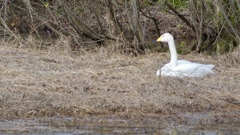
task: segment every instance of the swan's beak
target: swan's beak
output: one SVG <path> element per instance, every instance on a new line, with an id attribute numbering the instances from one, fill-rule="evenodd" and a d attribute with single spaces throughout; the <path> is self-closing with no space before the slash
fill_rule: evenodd
<path id="1" fill-rule="evenodd" d="M 160 42 L 162 37 L 159 37 L 157 40 L 157 42 Z"/>

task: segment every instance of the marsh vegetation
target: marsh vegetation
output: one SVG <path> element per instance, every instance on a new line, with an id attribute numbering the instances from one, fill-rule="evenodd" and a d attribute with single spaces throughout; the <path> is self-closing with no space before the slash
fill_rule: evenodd
<path id="1" fill-rule="evenodd" d="M 54 117 L 67 118 L 86 118 L 91 117 L 128 119 L 141 120 L 146 118 L 167 121 L 165 127 L 169 127 L 170 122 L 181 122 L 190 117 L 197 118 L 201 117 L 197 126 L 207 127 L 208 125 L 231 124 L 235 125 L 239 123 L 240 113 L 240 66 L 239 55 L 240 51 L 238 46 L 240 41 L 239 2 L 229 0 L 201 1 L 145 1 L 131 0 L 127 1 L 119 0 L 115 1 L 109 0 L 92 1 L 88 0 L 66 2 L 62 1 L 18 1 L 2 0 L 1 5 L 1 21 L 0 30 L 1 34 L 0 57 L 0 118 L 5 120 L 22 119 L 37 119 Z M 158 79 L 155 75 L 158 68 L 169 62 L 169 55 L 165 46 L 151 42 L 166 31 L 171 32 L 178 40 L 178 52 L 182 53 L 179 58 L 201 63 L 211 63 L 215 65 L 215 74 L 200 79 L 196 78 L 173 78 L 163 77 Z M 194 44 L 189 45 L 184 42 L 195 40 Z"/>

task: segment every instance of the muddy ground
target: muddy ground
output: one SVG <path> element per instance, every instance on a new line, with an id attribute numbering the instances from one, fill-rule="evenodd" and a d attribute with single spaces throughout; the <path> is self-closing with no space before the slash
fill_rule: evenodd
<path id="1" fill-rule="evenodd" d="M 190 113 L 199 113 L 210 114 L 215 122 L 223 122 L 226 120 L 237 121 L 240 117 L 240 75 L 239 64 L 237 60 L 239 51 L 220 56 L 206 56 L 199 54 L 191 54 L 178 56 L 182 59 L 185 59 L 201 63 L 210 63 L 216 65 L 214 74 L 201 79 L 197 78 L 185 78 L 181 79 L 173 78 L 158 78 L 155 76 L 157 69 L 169 61 L 169 53 L 150 53 L 136 57 L 132 57 L 109 50 L 105 48 L 99 48 L 94 52 L 86 52 L 80 55 L 70 55 L 62 51 L 58 51 L 53 47 L 47 50 L 41 50 L 11 47 L 10 45 L 0 45 L 0 115 L 1 119 L 18 119 L 52 117 L 72 117 L 103 116 L 115 118 L 125 118 L 129 117 L 144 118 L 151 118 L 176 116 L 184 118 L 181 114 Z"/>

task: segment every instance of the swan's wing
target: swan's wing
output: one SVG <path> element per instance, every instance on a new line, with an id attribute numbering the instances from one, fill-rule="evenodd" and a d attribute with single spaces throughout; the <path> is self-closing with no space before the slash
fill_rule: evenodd
<path id="1" fill-rule="evenodd" d="M 183 64 L 192 63 L 191 61 L 183 60 L 178 60 L 177 63 L 177 65 Z"/>
<path id="2" fill-rule="evenodd" d="M 208 74 L 214 74 L 213 70 L 212 70 L 215 66 L 210 64 L 208 65 L 196 63 L 193 63 L 189 61 L 183 60 L 178 60 L 178 65 L 176 67 L 172 67 L 170 63 L 167 64 L 159 70 L 157 72 L 157 76 L 161 75 L 162 76 L 182 77 L 202 77 Z"/>
<path id="3" fill-rule="evenodd" d="M 171 67 L 173 66 L 169 63 L 168 63 L 160 69 L 162 70 L 160 71 L 158 70 L 157 74 L 161 74 L 161 76 L 165 76 L 180 77 L 187 77 L 185 76 L 191 77 L 196 76 L 200 76 L 199 73 L 199 71 L 196 72 L 196 70 L 202 66 L 202 64 L 193 63 L 189 61 L 183 60 L 179 60 L 176 62 L 178 62 L 176 67 Z"/>
<path id="4" fill-rule="evenodd" d="M 176 75 L 177 76 L 194 77 L 200 77 L 204 76 L 208 74 L 213 74 L 212 68 L 214 68 L 214 65 L 208 65 L 196 63 L 184 63 L 186 64 L 182 64 L 178 65 L 172 69 L 172 73 L 173 71 Z"/>

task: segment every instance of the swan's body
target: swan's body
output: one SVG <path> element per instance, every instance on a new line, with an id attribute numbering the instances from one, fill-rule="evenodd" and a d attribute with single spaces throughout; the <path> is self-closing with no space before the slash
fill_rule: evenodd
<path id="1" fill-rule="evenodd" d="M 208 65 L 203 64 L 195 63 L 185 60 L 178 60 L 177 58 L 177 54 L 173 36 L 171 34 L 167 33 L 166 33 L 161 36 L 161 37 L 157 39 L 157 42 L 161 41 L 162 42 L 166 42 L 168 43 L 171 55 L 171 59 L 170 62 L 165 65 L 165 66 L 158 70 L 156 75 L 158 76 L 162 75 L 161 76 L 182 77 L 202 77 L 209 74 L 213 74 L 214 73 L 212 70 L 214 67 L 215 66 L 210 64 Z"/>

